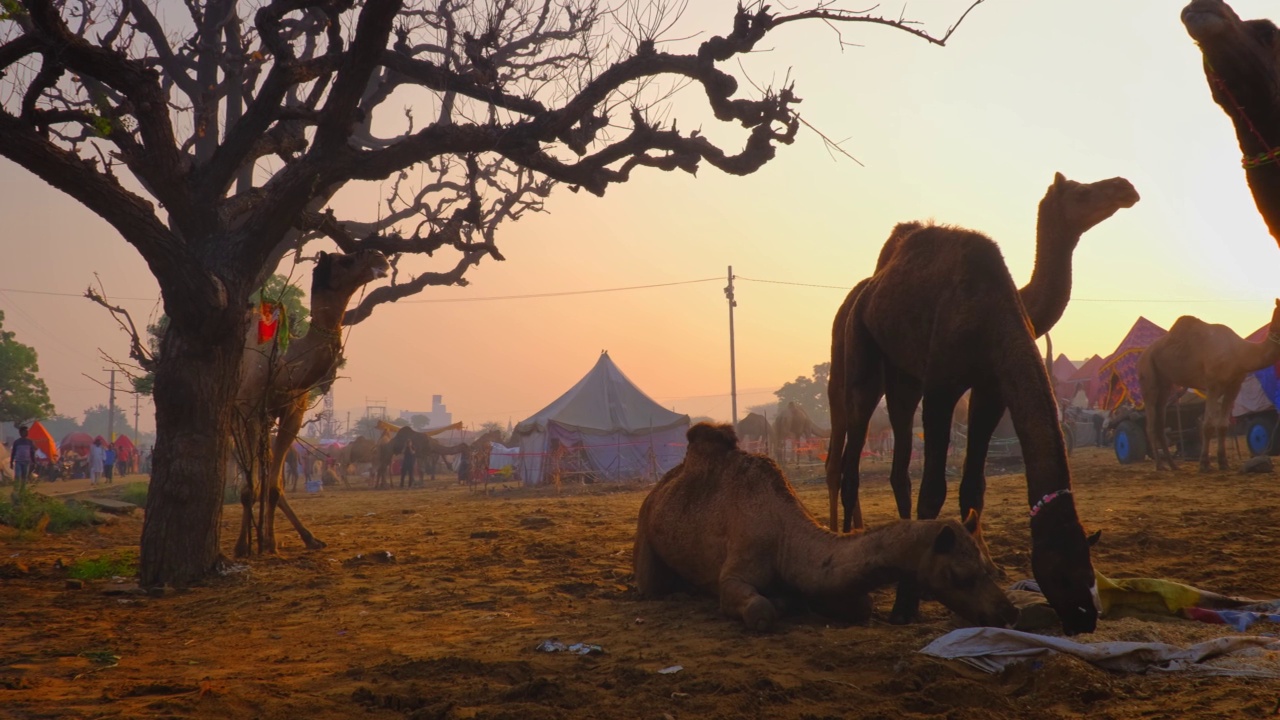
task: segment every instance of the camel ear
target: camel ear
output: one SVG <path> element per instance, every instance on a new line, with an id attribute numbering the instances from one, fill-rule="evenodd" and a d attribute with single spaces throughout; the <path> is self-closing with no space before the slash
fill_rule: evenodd
<path id="1" fill-rule="evenodd" d="M 934 552 L 940 554 L 947 554 L 955 547 L 957 539 L 956 535 L 953 529 L 950 525 L 944 525 L 939 532 L 934 541 L 933 548 Z"/>
<path id="2" fill-rule="evenodd" d="M 1060 185 L 1066 182 L 1066 179 L 1062 173 L 1056 171 L 1054 181 L 1054 185 Z"/>
<path id="3" fill-rule="evenodd" d="M 980 517 L 975 509 L 971 508 L 967 516 L 963 522 L 963 525 L 970 535 L 979 535 L 981 532 Z"/>
<path id="4" fill-rule="evenodd" d="M 1087 542 L 1090 547 L 1095 546 L 1099 540 L 1101 535 L 1102 530 L 1098 530 L 1087 538 Z"/>

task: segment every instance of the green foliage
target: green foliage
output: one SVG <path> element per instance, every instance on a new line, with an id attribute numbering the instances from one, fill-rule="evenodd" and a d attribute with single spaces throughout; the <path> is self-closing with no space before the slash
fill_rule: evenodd
<path id="1" fill-rule="evenodd" d="M 100 435 L 107 438 L 108 426 L 108 417 L 112 415 L 108 406 L 104 404 L 100 404 L 85 410 L 85 418 L 82 424 L 82 431 L 94 436 Z M 114 409 L 114 420 L 112 428 L 118 438 L 121 435 L 129 435 L 131 439 L 136 436 L 135 430 L 129 423 L 123 408 L 118 404 Z M 60 439 L 60 435 L 55 437 Z"/>
<path id="2" fill-rule="evenodd" d="M 421 431 L 427 429 L 430 423 L 430 417 L 422 414 L 415 414 L 410 419 L 410 423 L 415 430 Z"/>
<path id="3" fill-rule="evenodd" d="M 801 376 L 785 384 L 773 393 L 779 398 L 778 407 L 784 407 L 789 401 L 794 401 L 801 406 L 816 423 L 825 424 L 830 415 L 827 393 L 827 387 L 830 370 L 830 362 L 815 365 L 813 378 Z"/>
<path id="4" fill-rule="evenodd" d="M 6 497 L 0 498 L 0 523 L 24 532 L 43 529 L 48 532 L 61 533 L 75 528 L 92 524 L 94 517 L 94 511 L 86 505 L 73 501 L 65 503 L 60 500 L 35 493 L 27 483 L 21 483 L 14 486 L 13 491 Z"/>
<path id="5" fill-rule="evenodd" d="M 355 431 L 357 435 L 362 435 L 372 440 L 376 440 L 382 436 L 382 431 L 378 429 L 378 418 L 370 416 L 371 417 L 363 417 L 356 421 Z"/>
<path id="6" fill-rule="evenodd" d="M 28 17 L 28 13 L 19 0 L 0 0 L 0 21 L 9 20 L 15 20 Z"/>
<path id="7" fill-rule="evenodd" d="M 55 412 L 50 400 L 46 384 L 37 374 L 39 370 L 36 350 L 16 341 L 14 332 L 3 331 L 4 312 L 0 310 L 0 421 L 24 423 L 50 416 Z"/>
<path id="8" fill-rule="evenodd" d="M 289 278 L 277 274 L 270 277 L 259 291 L 253 294 L 250 299 L 255 304 L 265 300 L 273 303 L 282 304 L 285 308 L 283 328 L 287 328 L 290 336 L 296 338 L 306 334 L 309 328 L 309 311 L 304 290 L 297 285 L 290 283 Z M 170 321 L 167 315 L 162 315 L 157 322 L 147 327 L 148 346 L 153 358 L 159 360 L 162 339 Z M 132 378 L 133 390 L 140 394 L 150 396 L 154 391 L 154 372 L 149 372 L 142 376 Z"/>
<path id="9" fill-rule="evenodd" d="M 145 508 L 149 484 L 140 482 L 134 482 L 126 485 L 122 488 L 120 498 L 123 502 L 127 502 Z"/>
<path id="10" fill-rule="evenodd" d="M 137 555 L 133 552 L 128 550 L 88 559 L 78 560 L 69 567 L 69 573 L 70 577 L 83 580 L 94 580 L 115 577 L 132 577 L 137 574 Z"/>

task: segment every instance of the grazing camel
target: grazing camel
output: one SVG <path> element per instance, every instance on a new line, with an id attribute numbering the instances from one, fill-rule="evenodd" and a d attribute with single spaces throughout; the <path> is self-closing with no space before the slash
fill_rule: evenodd
<path id="1" fill-rule="evenodd" d="M 736 432 L 747 449 L 766 455 L 770 453 L 770 440 L 772 429 L 768 419 L 760 413 L 751 412 L 736 424 Z"/>
<path id="2" fill-rule="evenodd" d="M 1057 419 L 1056 400 L 1034 341 L 1034 330 L 996 244 L 984 235 L 957 228 L 927 225 L 896 238 L 872 278 L 866 280 L 849 310 L 844 332 L 843 401 L 848 438 L 840 455 L 841 490 L 848 504 L 857 504 L 859 455 L 869 420 L 886 389 L 901 390 L 886 380 L 906 377 L 924 393 L 923 422 L 926 440 L 922 486 L 944 473 L 953 407 L 966 389 L 972 388 L 970 414 L 984 417 L 975 406 L 984 401 L 987 407 L 1007 405 L 1023 451 L 1031 512 L 1032 568 L 1036 578 L 1067 633 L 1091 632 L 1096 626 L 1098 607 L 1089 547 L 1076 512 L 1063 438 Z M 907 621 L 913 613 L 909 587 L 900 586 L 898 621 Z M 896 397 L 889 395 L 891 416 Z"/>
<path id="3" fill-rule="evenodd" d="M 344 484 L 349 486 L 348 479 L 349 472 L 355 465 L 368 463 L 372 465 L 377 456 L 377 445 L 373 440 L 363 436 L 359 436 L 335 453 L 334 457 Z"/>
<path id="4" fill-rule="evenodd" d="M 1018 612 L 987 573 L 967 527 L 956 521 L 900 521 L 864 534 L 840 535 L 825 529 L 805 508 L 777 464 L 767 457 L 741 451 L 731 425 L 696 424 L 687 432 L 688 446 L 684 461 L 661 478 L 641 506 L 633 553 L 635 582 L 642 595 L 655 598 L 685 585 L 719 597 L 721 610 L 756 632 L 770 630 L 779 616 L 778 602 L 799 599 L 821 614 L 856 622 L 866 622 L 871 612 L 870 590 L 908 578 L 968 621 L 1002 628 L 1014 622 Z"/>
<path id="5" fill-rule="evenodd" d="M 254 502 L 259 501 L 258 550 L 263 553 L 275 553 L 274 517 L 277 506 L 285 514 L 309 549 L 323 548 L 325 544 L 313 536 L 289 506 L 281 487 L 283 462 L 302 425 L 312 390 L 332 381 L 342 358 L 341 321 L 352 295 L 365 284 L 387 275 L 391 266 L 381 252 L 370 250 L 347 255 L 320 253 L 311 279 L 311 325 L 306 335 L 292 342 L 281 358 L 273 341 L 261 347 L 253 336 L 246 346 L 236 410 L 238 437 L 244 440 L 246 448 L 252 447 L 269 433 L 271 421 L 279 423 L 261 486 L 250 471 L 240 496 L 243 509 L 242 524 L 235 551 L 237 557 L 249 556 L 252 544 Z"/>
<path id="6" fill-rule="evenodd" d="M 1168 333 L 1155 341 L 1144 350 L 1138 361 L 1138 374 L 1145 407 L 1147 437 L 1159 471 L 1166 462 L 1170 470 L 1177 470 L 1169 451 L 1164 431 L 1164 412 L 1174 386 L 1198 389 L 1206 394 L 1200 462 L 1201 471 L 1210 471 L 1209 446 L 1211 437 L 1216 433 L 1218 444 L 1217 461 L 1220 470 L 1228 470 L 1225 442 L 1225 435 L 1234 403 L 1243 381 L 1249 373 L 1274 365 L 1280 358 L 1280 299 L 1278 299 L 1269 325 L 1267 338 L 1259 343 L 1248 342 L 1224 325 L 1206 323 L 1192 316 L 1183 316 L 1177 319 Z"/>
<path id="7" fill-rule="evenodd" d="M 1036 337 L 1048 332 L 1061 317 L 1070 298 L 1073 253 L 1082 235 L 1120 209 L 1133 206 L 1140 198 L 1130 182 L 1118 177 L 1091 183 L 1078 183 L 1058 173 L 1038 206 L 1035 265 L 1030 281 L 1018 293 Z M 846 440 L 861 450 L 864 436 L 847 435 L 848 424 L 843 400 L 847 376 L 843 361 L 848 350 L 845 329 L 849 314 L 867 280 L 853 288 L 838 311 L 833 324 L 832 361 L 828 391 L 832 425 L 827 470 L 831 529 L 838 528 L 837 502 L 843 491 L 844 531 L 863 526 L 856 492 L 845 492 L 840 466 Z M 900 518 L 911 515 L 911 482 L 909 472 L 913 418 L 922 396 L 920 381 L 890 364 L 884 366 L 882 380 L 894 437 L 894 452 L 890 480 Z M 960 489 L 961 517 L 974 509 L 981 515 L 985 491 L 985 465 L 988 447 L 1006 407 L 997 394 L 971 392 L 968 411 L 969 434 Z M 936 472 L 922 476 L 916 517 L 923 519 L 937 518 L 946 497 L 945 466 L 939 466 Z M 922 224 L 913 222 L 896 225 L 882 249 L 877 264 L 877 272 L 889 261 L 901 240 L 922 229 Z M 925 447 L 929 448 L 932 438 L 941 440 L 944 458 L 951 431 L 939 421 L 932 432 L 925 424 Z M 936 398 L 932 404 L 955 405 L 952 397 Z M 939 408 L 939 418 L 947 409 Z"/>
<path id="8" fill-rule="evenodd" d="M 1181 11 L 1181 19 L 1188 33 L 1197 43 L 1203 57 L 1203 68 L 1214 101 L 1226 112 L 1235 129 L 1247 182 L 1259 211 L 1274 238 L 1280 242 L 1280 91 L 1280 29 L 1268 19 L 1243 21 L 1223 0 L 1194 0 Z"/>
<path id="9" fill-rule="evenodd" d="M 431 479 L 435 481 L 438 464 L 441 457 L 457 455 L 467 450 L 466 444 L 444 445 L 429 435 L 415 430 L 411 427 L 406 426 L 400 428 L 384 445 L 380 444 L 379 469 L 379 478 L 383 477 L 394 456 L 403 453 L 409 443 L 413 444 L 416 457 L 415 470 L 419 478 L 425 480 L 429 466 Z M 446 428 L 441 428 L 436 432 L 442 432 Z"/>

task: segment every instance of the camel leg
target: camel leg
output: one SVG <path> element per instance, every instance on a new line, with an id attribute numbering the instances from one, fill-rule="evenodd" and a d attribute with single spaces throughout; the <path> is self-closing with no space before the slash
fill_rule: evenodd
<path id="1" fill-rule="evenodd" d="M 1157 471 L 1161 470 L 1166 462 L 1170 470 L 1177 470 L 1177 466 L 1169 452 L 1164 430 L 1164 424 L 1166 393 L 1157 391 L 1147 396 L 1146 409 L 1146 429 L 1149 445 L 1156 462 Z"/>
<path id="2" fill-rule="evenodd" d="M 1220 411 L 1218 407 L 1218 402 L 1211 393 L 1207 395 L 1201 425 L 1201 439 L 1200 472 L 1204 473 L 1211 472 L 1212 468 L 1210 460 L 1210 448 L 1212 440 L 1216 434 Z M 1225 463 L 1225 452 L 1223 458 Z"/>
<path id="3" fill-rule="evenodd" d="M 845 409 L 847 416 L 847 440 L 841 460 L 841 486 L 842 502 L 845 513 L 843 528 L 846 533 L 855 527 L 862 528 L 863 522 L 859 499 L 859 470 L 860 458 L 870 420 L 883 394 L 883 358 L 874 340 L 862 325 L 851 318 L 846 335 Z"/>
<path id="4" fill-rule="evenodd" d="M 1225 440 L 1235 402 L 1240 389 L 1240 383 L 1236 383 L 1226 389 L 1222 399 L 1222 410 L 1218 432 L 1219 451 L 1218 456 L 1219 469 L 1224 471 L 1229 469 L 1226 450 Z"/>
<path id="5" fill-rule="evenodd" d="M 722 612 L 731 617 L 740 618 L 749 630 L 764 632 L 770 630 L 778 619 L 778 610 L 770 600 L 758 592 L 755 586 L 742 579 L 731 574 L 731 566 L 727 566 L 722 573 L 719 585 L 719 598 Z"/>
<path id="6" fill-rule="evenodd" d="M 910 460 L 913 448 L 912 435 L 915 410 L 919 406 L 922 396 L 922 390 L 917 380 L 895 369 L 885 366 L 885 377 L 887 408 L 894 440 L 893 456 L 889 480 L 894 496 L 899 518 L 909 520 L 911 511 L 912 491 L 910 473 Z"/>
<path id="7" fill-rule="evenodd" d="M 833 351 L 828 387 L 828 396 L 831 424 L 831 432 L 826 463 L 826 480 L 829 498 L 829 528 L 834 532 L 839 532 L 838 515 L 838 502 L 840 494 L 841 470 L 847 425 L 844 403 L 843 348 L 839 347 L 839 352 Z M 844 340 L 841 332 L 840 341 Z M 837 343 L 833 339 L 833 347 Z"/>
<path id="8" fill-rule="evenodd" d="M 245 474 L 249 476 L 241 490 L 240 498 L 243 511 L 241 528 L 234 552 L 236 557 L 241 558 L 250 556 L 252 551 L 253 509 L 255 499 L 253 474 L 251 471 Z"/>
<path id="9" fill-rule="evenodd" d="M 934 519 L 938 517 L 946 498 L 946 462 L 949 445 L 952 419 L 956 403 L 963 393 L 963 389 L 951 387 L 931 390 L 925 394 L 923 407 L 924 445 L 924 459 L 917 513 L 918 519 Z"/>
<path id="10" fill-rule="evenodd" d="M 960 518 L 967 518 L 970 510 L 976 511 L 980 517 L 984 507 L 985 487 L 985 464 L 991 440 L 1005 410 L 1004 403 L 997 388 L 981 388 L 975 387 L 970 395 L 969 418 L 969 432 L 962 476 L 959 488 Z"/>
<path id="11" fill-rule="evenodd" d="M 265 488 L 270 491 L 268 509 L 265 520 L 263 552 L 275 553 L 276 549 L 274 530 L 274 522 L 275 508 L 279 508 L 295 529 L 308 549 L 319 549 L 325 547 L 325 543 L 315 538 L 292 509 L 283 495 L 281 484 L 284 454 L 299 432 L 307 405 L 303 403 L 290 408 L 281 419 L 275 441 Z"/>

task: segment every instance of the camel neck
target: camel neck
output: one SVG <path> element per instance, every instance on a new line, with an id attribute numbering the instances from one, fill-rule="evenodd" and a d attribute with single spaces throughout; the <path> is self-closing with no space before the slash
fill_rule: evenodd
<path id="1" fill-rule="evenodd" d="M 1037 337 L 1049 331 L 1063 315 L 1070 299 L 1072 283 L 1072 263 L 1073 253 L 1081 235 L 1065 228 L 1057 211 L 1041 206 L 1037 222 L 1035 263 L 1031 279 L 1019 292 L 1025 309 Z"/>
<path id="2" fill-rule="evenodd" d="M 1244 351 L 1238 356 L 1240 364 L 1236 371 L 1243 373 L 1252 372 L 1269 367 L 1280 361 L 1280 332 L 1273 328 L 1269 328 L 1268 336 L 1258 343 L 1245 343 Z"/>
<path id="3" fill-rule="evenodd" d="M 837 535 L 807 519 L 803 532 L 785 533 L 786 539 L 779 548 L 778 566 L 784 574 L 782 579 L 786 584 L 807 595 L 835 597 L 864 592 L 892 583 L 913 571 L 908 565 L 905 558 L 918 557 L 916 546 L 924 524 L 936 524 L 931 521 L 901 522 L 865 534 Z"/>

